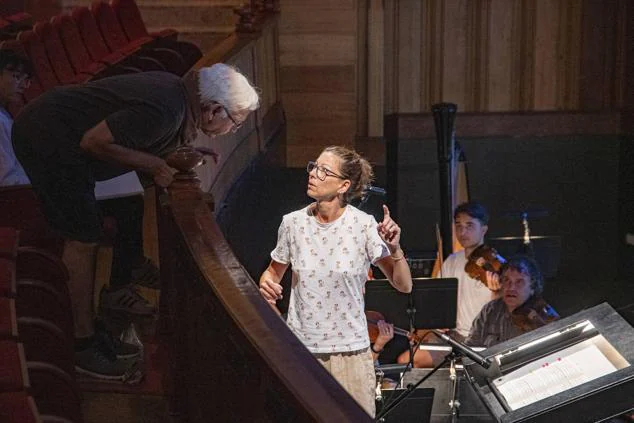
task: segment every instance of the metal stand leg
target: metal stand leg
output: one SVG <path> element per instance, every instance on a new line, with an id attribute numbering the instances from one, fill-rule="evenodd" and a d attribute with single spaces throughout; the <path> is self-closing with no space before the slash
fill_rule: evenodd
<path id="1" fill-rule="evenodd" d="M 451 413 L 451 422 L 454 423 L 458 421 L 459 417 L 459 412 L 460 402 L 458 396 L 459 389 L 459 385 L 460 381 L 456 371 L 455 362 L 455 356 L 451 359 L 449 372 L 451 383 L 451 398 L 448 405 L 449 405 Z"/>

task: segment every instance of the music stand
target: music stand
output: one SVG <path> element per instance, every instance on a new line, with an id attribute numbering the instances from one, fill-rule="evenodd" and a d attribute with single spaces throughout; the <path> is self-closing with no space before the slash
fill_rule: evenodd
<path id="1" fill-rule="evenodd" d="M 414 278 L 412 290 L 410 294 L 401 293 L 391 286 L 388 280 L 384 279 L 370 280 L 365 286 L 365 304 L 366 310 L 372 310 L 380 312 L 394 326 L 410 330 L 417 329 L 454 328 L 456 324 L 457 296 L 457 288 L 458 282 L 456 278 Z"/>
<path id="2" fill-rule="evenodd" d="M 453 328 L 456 324 L 457 294 L 458 280 L 454 278 L 435 279 L 427 278 L 414 278 L 412 292 L 408 294 L 402 293 L 391 286 L 388 280 L 370 280 L 365 287 L 365 305 L 366 309 L 380 312 L 388 322 L 393 323 L 395 327 L 408 328 L 412 331 L 418 329 Z M 378 421 L 387 422 L 387 415 L 400 403 L 413 393 L 416 387 L 421 384 L 439 368 L 447 363 L 454 360 L 456 356 L 453 351 L 447 355 L 443 361 L 417 383 L 400 392 L 396 399 L 385 405 L 385 409 L 377 415 Z M 416 351 L 410 351 L 410 362 L 405 371 L 409 370 L 413 364 L 413 356 Z"/>

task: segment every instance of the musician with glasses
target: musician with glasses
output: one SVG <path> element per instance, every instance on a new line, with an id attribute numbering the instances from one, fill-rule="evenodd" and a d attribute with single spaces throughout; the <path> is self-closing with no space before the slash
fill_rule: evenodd
<path id="1" fill-rule="evenodd" d="M 180 146 L 194 142 L 199 131 L 212 137 L 237 129 L 250 113 L 259 107 L 259 96 L 247 79 L 230 65 L 217 64 L 188 73 L 183 78 L 166 72 L 147 72 L 115 76 L 77 85 L 58 87 L 44 93 L 26 105 L 14 122 L 12 136 L 14 150 L 43 206 L 44 212 L 52 228 L 66 239 L 62 258 L 69 271 L 69 289 L 75 325 L 76 369 L 90 376 L 118 381 L 129 371 L 129 363 L 110 357 L 95 338 L 93 297 L 96 248 L 102 229 L 99 209 L 94 194 L 95 181 L 107 179 L 135 170 L 150 176 L 158 186 L 166 187 L 172 182 L 175 171 L 167 165 L 166 158 Z"/>
<path id="2" fill-rule="evenodd" d="M 379 267 L 397 290 L 407 293 L 411 291 L 412 283 L 410 271 L 399 244 L 401 229 L 392 219 L 387 207 L 383 205 L 384 217 L 378 225 L 373 217 L 350 205 L 350 201 L 360 197 L 372 181 L 373 173 L 371 165 L 355 152 L 341 146 L 325 148 L 315 162 L 309 162 L 307 167 L 308 177 L 307 195 L 316 201 L 301 209 L 285 215 L 279 228 L 277 245 L 271 254 L 272 261 L 259 279 L 260 291 L 265 300 L 276 310 L 276 301 L 283 297 L 281 280 L 288 267 L 293 268 L 287 322 L 290 328 L 300 340 L 369 414 L 374 415 L 375 377 L 373 360 L 364 308 L 364 287 L 370 265 L 375 263 Z"/>

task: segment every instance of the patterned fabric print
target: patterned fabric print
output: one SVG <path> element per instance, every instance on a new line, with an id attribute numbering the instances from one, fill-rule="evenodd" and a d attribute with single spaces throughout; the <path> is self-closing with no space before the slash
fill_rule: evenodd
<path id="1" fill-rule="evenodd" d="M 377 224 L 373 217 L 351 206 L 347 206 L 343 213 L 336 221 L 325 224 L 320 223 L 309 211 L 310 207 L 285 215 L 279 229 L 277 246 L 271 254 L 272 259 L 281 263 L 291 263 L 293 277 L 287 323 L 291 329 L 312 353 L 325 353 L 356 351 L 369 347 L 367 325 L 364 312 L 363 289 L 370 264 L 390 254 L 377 232 Z"/>

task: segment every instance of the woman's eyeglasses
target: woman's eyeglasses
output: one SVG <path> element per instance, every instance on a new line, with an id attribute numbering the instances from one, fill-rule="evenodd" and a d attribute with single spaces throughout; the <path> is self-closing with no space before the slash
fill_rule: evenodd
<path id="1" fill-rule="evenodd" d="M 309 174 L 314 170 L 316 170 L 316 177 L 322 181 L 324 181 L 328 175 L 334 177 L 341 179 L 348 179 L 322 166 L 317 165 L 317 163 L 313 161 L 309 161 L 306 169 Z"/>

